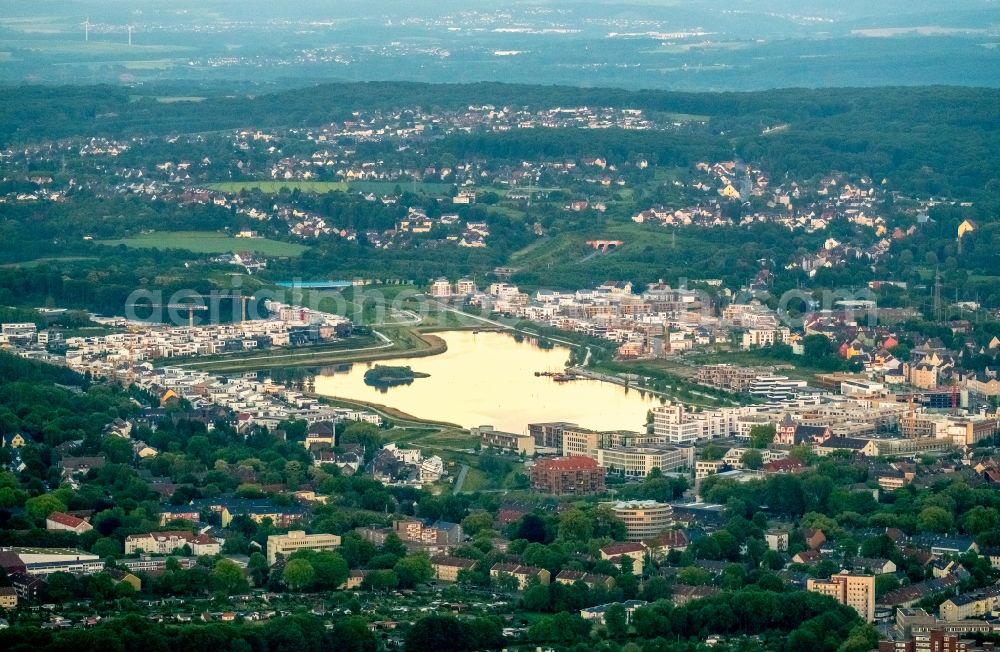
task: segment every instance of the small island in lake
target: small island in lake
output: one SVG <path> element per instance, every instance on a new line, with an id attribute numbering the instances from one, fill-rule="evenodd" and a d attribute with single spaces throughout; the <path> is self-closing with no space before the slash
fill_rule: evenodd
<path id="1" fill-rule="evenodd" d="M 429 374 L 414 371 L 408 366 L 398 366 L 376 365 L 367 371 L 364 376 L 364 381 L 367 385 L 381 387 L 412 383 L 414 379 L 429 377 Z"/>

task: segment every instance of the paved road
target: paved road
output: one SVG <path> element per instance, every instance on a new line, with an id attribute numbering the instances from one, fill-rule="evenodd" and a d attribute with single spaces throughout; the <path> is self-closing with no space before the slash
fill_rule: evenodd
<path id="1" fill-rule="evenodd" d="M 467 473 L 469 469 L 468 465 L 463 464 L 460 471 L 455 483 L 453 493 L 457 495 L 457 494 L 461 493 L 462 486 L 464 483 Z"/>

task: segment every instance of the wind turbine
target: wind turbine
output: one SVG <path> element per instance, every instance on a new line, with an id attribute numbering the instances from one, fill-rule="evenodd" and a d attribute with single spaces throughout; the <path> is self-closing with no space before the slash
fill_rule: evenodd
<path id="1" fill-rule="evenodd" d="M 127 26 L 128 36 L 128 45 L 132 47 L 132 35 L 135 28 L 134 25 L 129 25 Z"/>
<path id="2" fill-rule="evenodd" d="M 81 25 L 85 28 L 85 42 L 89 42 L 89 32 L 92 25 L 89 20 L 89 15 Z"/>

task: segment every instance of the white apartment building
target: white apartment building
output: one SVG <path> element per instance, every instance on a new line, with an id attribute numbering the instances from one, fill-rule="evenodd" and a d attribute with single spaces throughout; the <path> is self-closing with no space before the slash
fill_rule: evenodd
<path id="1" fill-rule="evenodd" d="M 597 461 L 599 465 L 611 471 L 619 472 L 628 477 L 647 477 L 655 467 L 665 472 L 694 467 L 694 448 L 688 446 L 654 447 L 643 447 L 597 448 Z"/>
<path id="2" fill-rule="evenodd" d="M 437 482 L 442 476 L 444 472 L 444 466 L 441 458 L 435 455 L 424 459 L 421 463 L 420 468 L 420 481 L 423 483 L 430 483 Z"/>
<path id="3" fill-rule="evenodd" d="M 125 542 L 125 554 L 129 555 L 138 552 L 153 554 L 168 555 L 186 545 L 190 546 L 192 556 L 211 555 L 220 554 L 223 541 L 203 534 L 196 535 L 186 531 L 166 531 L 127 536 Z"/>
<path id="4" fill-rule="evenodd" d="M 699 412 L 690 412 L 682 404 L 668 404 L 653 408 L 654 426 L 654 434 L 671 444 L 693 444 L 698 441 L 731 436 L 740 432 L 741 418 L 753 413 L 754 408 L 728 408 Z"/>
<path id="5" fill-rule="evenodd" d="M 430 296 L 437 298 L 450 298 L 452 295 L 452 284 L 445 278 L 439 278 L 432 283 L 430 287 Z"/>
<path id="6" fill-rule="evenodd" d="M 768 346 L 772 346 L 776 343 L 783 343 L 788 341 L 791 335 L 790 330 L 786 327 L 779 328 L 751 328 L 743 334 L 741 342 L 741 349 L 746 350 Z"/>

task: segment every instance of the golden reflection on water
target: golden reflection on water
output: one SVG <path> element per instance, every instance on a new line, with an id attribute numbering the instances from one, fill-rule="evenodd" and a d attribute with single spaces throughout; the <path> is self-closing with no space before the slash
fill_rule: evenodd
<path id="1" fill-rule="evenodd" d="M 315 378 L 315 391 L 320 394 L 383 404 L 422 418 L 441 420 L 467 427 L 489 424 L 504 431 L 525 432 L 528 422 L 567 421 L 598 430 L 622 429 L 642 430 L 647 410 L 660 403 L 658 398 L 640 394 L 638 390 L 592 380 L 558 383 L 548 377 L 536 377 L 535 372 L 562 371 L 569 354 L 565 347 L 544 349 L 529 341 L 518 342 L 509 334 L 491 332 L 449 331 L 435 334 L 447 341 L 448 352 L 437 356 L 396 359 L 381 364 L 409 365 L 413 370 L 430 374 L 429 378 L 416 379 L 412 384 L 379 390 L 363 383 L 363 374 L 375 363 L 356 363 L 346 371 L 325 370 Z"/>

